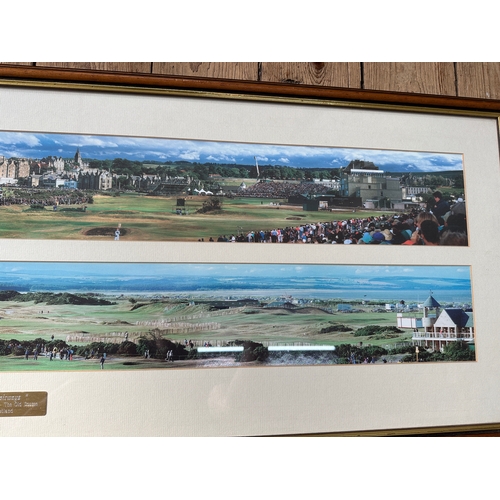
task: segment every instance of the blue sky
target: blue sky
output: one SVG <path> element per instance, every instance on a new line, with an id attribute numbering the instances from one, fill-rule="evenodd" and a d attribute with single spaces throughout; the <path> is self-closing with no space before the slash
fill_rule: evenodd
<path id="1" fill-rule="evenodd" d="M 84 159 L 101 159 L 125 158 L 134 161 L 174 161 L 183 160 L 203 163 L 207 162 L 237 164 L 255 164 L 254 157 L 262 165 L 266 164 L 306 168 L 335 168 L 347 166 L 351 160 L 373 161 L 380 169 L 388 171 L 435 172 L 463 169 L 462 154 L 429 153 L 339 148 L 332 148 L 305 146 L 289 146 L 166 139 L 85 135 L 0 132 L 0 155 L 8 158 L 13 157 L 41 158 L 49 156 L 73 157 L 78 147 Z"/>
<path id="2" fill-rule="evenodd" d="M 56 284 L 62 290 L 80 286 L 89 286 L 99 290 L 101 282 L 107 288 L 111 284 L 116 283 L 126 290 L 128 281 L 133 288 L 139 280 L 144 287 L 149 283 L 161 286 L 161 280 L 167 285 L 172 280 L 178 283 L 189 282 L 190 286 L 199 282 L 201 286 L 210 288 L 210 280 L 218 287 L 225 283 L 232 288 L 238 283 L 244 286 L 256 283 L 257 288 L 261 283 L 264 288 L 274 284 L 285 283 L 298 289 L 320 287 L 350 288 L 388 290 L 398 287 L 420 288 L 424 290 L 444 288 L 454 286 L 470 290 L 470 268 L 466 266 L 382 266 L 261 264 L 155 264 L 123 263 L 78 263 L 0 262 L 1 288 L 20 284 L 32 286 L 36 289 L 42 289 L 44 283 Z"/>
<path id="3" fill-rule="evenodd" d="M 350 278 L 363 279 L 374 278 L 409 277 L 453 279 L 461 274 L 469 276 L 469 266 L 394 266 L 299 264 L 220 264 L 188 263 L 95 263 L 73 262 L 68 263 L 46 262 L 0 262 L 0 275 L 4 276 L 24 274 L 32 276 L 36 271 L 36 275 L 63 278 L 67 276 L 82 275 L 107 277 L 112 276 L 131 277 L 140 276 L 144 277 L 179 276 L 252 276 L 267 277 L 271 280 L 285 273 L 292 273 L 298 277 L 318 278 L 330 274 L 340 278 Z"/>

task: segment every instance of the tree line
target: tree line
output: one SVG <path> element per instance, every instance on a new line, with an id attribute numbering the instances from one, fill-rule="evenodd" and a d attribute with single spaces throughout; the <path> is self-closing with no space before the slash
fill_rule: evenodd
<path id="1" fill-rule="evenodd" d="M 207 180 L 214 175 L 218 175 L 222 177 L 245 178 L 257 178 L 258 175 L 256 165 L 238 164 L 224 164 L 209 162 L 205 163 L 184 161 L 148 162 L 133 161 L 126 159 L 116 158 L 112 160 L 89 160 L 89 167 L 110 172 L 110 173 L 126 177 L 130 176 L 157 175 L 163 178 L 167 177 L 188 176 L 197 180 Z M 331 179 L 339 176 L 339 168 L 325 169 L 303 168 L 268 164 L 259 166 L 259 177 L 264 179 L 283 180 L 310 180 L 315 178 L 324 179 Z"/>

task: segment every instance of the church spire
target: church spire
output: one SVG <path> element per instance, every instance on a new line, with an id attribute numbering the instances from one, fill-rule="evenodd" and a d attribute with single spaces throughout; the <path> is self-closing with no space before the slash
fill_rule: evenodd
<path id="1" fill-rule="evenodd" d="M 82 164 L 82 160 L 79 148 L 78 146 L 76 153 L 75 154 L 74 160 L 75 164 L 79 165 L 81 168 Z"/>

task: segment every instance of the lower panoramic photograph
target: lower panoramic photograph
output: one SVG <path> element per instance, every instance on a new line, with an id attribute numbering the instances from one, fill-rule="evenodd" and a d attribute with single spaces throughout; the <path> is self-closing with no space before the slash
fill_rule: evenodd
<path id="1" fill-rule="evenodd" d="M 475 361 L 475 336 L 470 266 L 399 266 L 296 264 L 105 263 L 1 262 L 0 267 L 0 371 L 74 371 L 158 369 L 193 369 L 223 367 L 292 366 Z"/>

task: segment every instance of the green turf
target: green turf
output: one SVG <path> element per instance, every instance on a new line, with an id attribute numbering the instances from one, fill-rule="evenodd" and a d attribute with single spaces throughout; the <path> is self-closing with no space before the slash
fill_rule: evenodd
<path id="1" fill-rule="evenodd" d="M 277 199 L 269 200 L 246 198 L 223 199 L 222 212 L 215 214 L 200 214 L 196 212 L 207 198 L 201 196 L 186 197 L 187 215 L 176 215 L 175 208 L 177 197 L 159 197 L 147 196 L 135 193 L 129 193 L 118 196 L 94 195 L 94 203 L 89 205 L 86 212 L 70 210 L 68 206 L 54 212 L 50 206 L 41 211 L 32 211 L 23 206 L 0 206 L 0 238 L 110 240 L 113 236 L 86 236 L 85 231 L 95 228 L 114 228 L 119 225 L 129 232 L 120 239 L 135 241 L 196 241 L 202 238 L 207 241 L 212 236 L 215 240 L 220 235 L 230 235 L 290 226 L 311 222 L 341 220 L 353 215 L 351 210 L 336 212 L 304 212 L 300 206 L 290 207 L 275 204 L 286 201 Z M 356 216 L 370 217 L 375 212 L 359 211 Z"/>
<path id="2" fill-rule="evenodd" d="M 263 342 L 305 342 L 334 344 L 349 339 L 355 342 L 366 339 L 344 334 L 321 334 L 320 330 L 334 324 L 344 324 L 354 329 L 367 325 L 396 326 L 396 313 L 371 313 L 367 307 L 365 311 L 346 314 L 340 313 L 331 314 L 315 308 L 304 309 L 300 312 L 292 312 L 282 309 L 257 309 L 246 307 L 232 310 L 212 311 L 209 304 L 190 305 L 186 302 L 169 301 L 150 303 L 134 308 L 128 300 L 122 299 L 115 304 L 106 306 L 68 305 L 46 306 L 42 304 L 7 302 L 1 303 L 3 312 L 9 310 L 11 314 L 3 314 L 0 323 L 0 339 L 5 340 L 15 339 L 21 341 L 37 338 L 50 339 L 53 334 L 56 339 L 66 340 L 68 335 L 77 335 L 83 339 L 87 337 L 109 337 L 114 333 L 123 334 L 127 332 L 131 339 L 148 334 L 156 328 L 169 329 L 166 335 L 174 341 L 181 341 L 187 336 L 195 340 L 207 340 L 223 342 L 245 339 Z M 198 324 L 210 325 L 200 330 Z M 329 308 L 335 311 L 335 304 L 331 303 Z"/>
<path id="3" fill-rule="evenodd" d="M 367 325 L 396 326 L 396 313 L 373 313 L 369 305 L 361 307 L 359 311 L 347 314 L 334 312 L 337 301 L 322 301 L 319 305 L 323 308 L 327 307 L 332 313 L 317 307 L 300 308 L 294 312 L 281 308 L 262 308 L 244 307 L 227 310 L 213 310 L 210 300 L 198 300 L 195 305 L 190 305 L 190 300 L 183 301 L 164 299 L 159 302 L 150 302 L 138 299 L 136 305 L 123 298 L 114 298 L 116 304 L 103 306 L 73 305 L 51 305 L 5 301 L 0 304 L 0 340 L 8 341 L 15 339 L 20 342 L 41 338 L 48 341 L 52 338 L 65 341 L 71 345 L 86 345 L 96 341 L 121 343 L 124 339 L 123 334 L 127 331 L 129 340 L 136 341 L 142 336 L 151 338 L 157 328 L 161 337 L 182 343 L 187 337 L 201 345 L 208 340 L 214 345 L 221 345 L 238 340 L 249 340 L 267 345 L 286 344 L 324 345 L 355 344 L 361 343 L 384 346 L 411 340 L 411 332 L 407 331 L 403 334 L 357 337 L 351 332 L 338 332 L 321 333 L 322 329 L 341 324 L 354 329 Z M 99 370 L 98 360 L 50 360 L 42 355 L 35 362 L 30 354 L 30 359 L 26 360 L 22 357 L 0 356 L 0 371 Z M 138 358 L 124 358 L 112 355 L 105 363 L 105 370 L 120 369 L 163 368 L 171 367 L 160 360 L 157 367 Z M 122 364 L 136 360 L 139 364 Z M 78 335 L 78 340 L 72 337 L 68 335 Z M 111 333 L 119 333 L 112 338 Z"/>
<path id="4" fill-rule="evenodd" d="M 54 359 L 51 362 L 49 357 L 39 356 L 37 360 L 34 360 L 32 354 L 27 361 L 23 356 L 0 356 L 0 372 L 5 371 L 27 372 L 34 371 L 98 371 L 121 370 L 127 370 L 167 368 L 174 367 L 176 363 L 170 364 L 160 360 L 146 361 L 139 357 L 110 357 L 105 361 L 103 370 L 101 370 L 99 359 L 81 360 L 76 360 L 70 361 L 66 360 Z"/>

